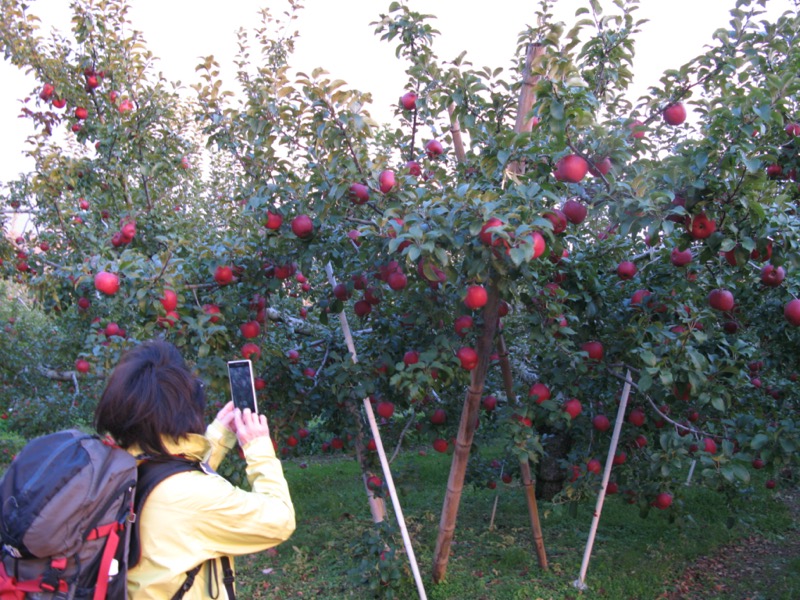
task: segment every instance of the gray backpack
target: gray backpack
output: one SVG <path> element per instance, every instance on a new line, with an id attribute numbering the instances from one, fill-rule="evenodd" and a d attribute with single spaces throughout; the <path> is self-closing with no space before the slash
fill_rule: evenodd
<path id="1" fill-rule="evenodd" d="M 133 502 L 137 479 L 137 461 L 125 451 L 106 443 L 100 438 L 75 430 L 66 430 L 31 440 L 16 457 L 0 482 L 0 600 L 84 600 L 125 600 L 128 559 L 129 522 L 133 517 Z"/>

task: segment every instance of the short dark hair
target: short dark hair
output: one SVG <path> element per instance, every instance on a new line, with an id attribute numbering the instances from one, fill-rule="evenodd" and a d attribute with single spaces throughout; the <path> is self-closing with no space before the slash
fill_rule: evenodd
<path id="1" fill-rule="evenodd" d="M 174 345 L 162 340 L 151 340 L 135 347 L 126 352 L 112 372 L 95 412 L 94 425 L 99 433 L 109 433 L 121 447 L 127 448 L 137 443 L 144 452 L 150 455 L 165 455 L 169 453 L 162 440 L 162 436 L 179 439 L 190 433 L 203 433 L 205 429 L 204 418 L 205 399 L 202 382 L 191 373 L 179 351 Z"/>

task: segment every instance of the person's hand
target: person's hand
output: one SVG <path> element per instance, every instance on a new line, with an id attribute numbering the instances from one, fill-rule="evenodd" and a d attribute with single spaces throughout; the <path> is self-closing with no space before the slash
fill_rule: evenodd
<path id="1" fill-rule="evenodd" d="M 253 413 L 249 408 L 242 411 L 238 408 L 234 410 L 234 422 L 235 430 L 240 446 L 243 447 L 252 440 L 262 436 L 269 436 L 269 430 L 266 415 Z"/>
<path id="2" fill-rule="evenodd" d="M 234 421 L 234 405 L 232 401 L 230 401 L 220 410 L 215 419 L 220 422 L 227 429 L 235 433 L 236 431 Z"/>

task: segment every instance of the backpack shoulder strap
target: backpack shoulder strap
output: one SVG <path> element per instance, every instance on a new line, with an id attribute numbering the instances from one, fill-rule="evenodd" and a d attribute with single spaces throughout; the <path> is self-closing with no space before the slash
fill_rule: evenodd
<path id="1" fill-rule="evenodd" d="M 145 460 L 138 467 L 138 477 L 134 502 L 134 510 L 135 518 L 131 532 L 129 569 L 136 566 L 141 558 L 141 550 L 139 529 L 140 525 L 140 514 L 146 500 L 157 485 L 170 476 L 183 472 L 194 471 L 203 471 L 199 463 L 177 457 L 161 460 Z"/>

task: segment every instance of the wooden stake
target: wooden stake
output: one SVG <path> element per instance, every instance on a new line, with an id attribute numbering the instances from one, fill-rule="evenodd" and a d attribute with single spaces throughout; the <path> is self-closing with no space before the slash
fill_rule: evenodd
<path id="1" fill-rule="evenodd" d="M 363 398 L 364 408 L 376 445 L 376 449 L 381 463 L 384 476 L 404 543 L 420 599 L 427 600 L 426 594 L 415 555 L 394 483 L 392 475 L 383 445 L 378 425 L 370 402 L 368 398 Z M 345 340 L 354 364 L 358 362 L 357 355 L 351 331 L 345 313 L 341 312 L 339 316 Z M 336 281 L 333 272 L 332 266 L 329 262 L 325 269 L 332 287 L 336 287 Z"/>
<path id="2" fill-rule="evenodd" d="M 531 472 L 528 457 L 519 459 L 522 485 L 525 492 L 534 543 L 536 549 L 539 566 L 544 570 L 548 570 L 548 562 L 543 539 L 543 535 L 538 510 L 538 506 L 535 494 L 535 484 Z M 498 353 L 507 397 L 510 403 L 516 401 L 516 396 L 513 389 L 513 381 L 508 350 L 503 334 L 499 334 L 498 343 Z"/>
<path id="3" fill-rule="evenodd" d="M 589 535 L 581 566 L 579 577 L 572 585 L 581 590 L 589 589 L 585 582 L 586 574 L 606 493 L 607 485 L 609 480 L 614 458 L 616 451 L 629 397 L 632 382 L 630 371 L 627 371 L 611 441 L 604 469 L 601 487 L 597 500 Z"/>
<path id="4" fill-rule="evenodd" d="M 443 580 L 446 572 L 466 471 L 467 464 L 473 439 L 479 412 L 480 402 L 497 327 L 499 298 L 497 282 L 493 279 L 488 282 L 488 298 L 483 315 L 484 322 L 482 334 L 477 344 L 478 364 L 471 372 L 471 382 L 467 391 L 462 413 L 445 496 L 434 555 L 433 580 L 437 583 Z"/>

